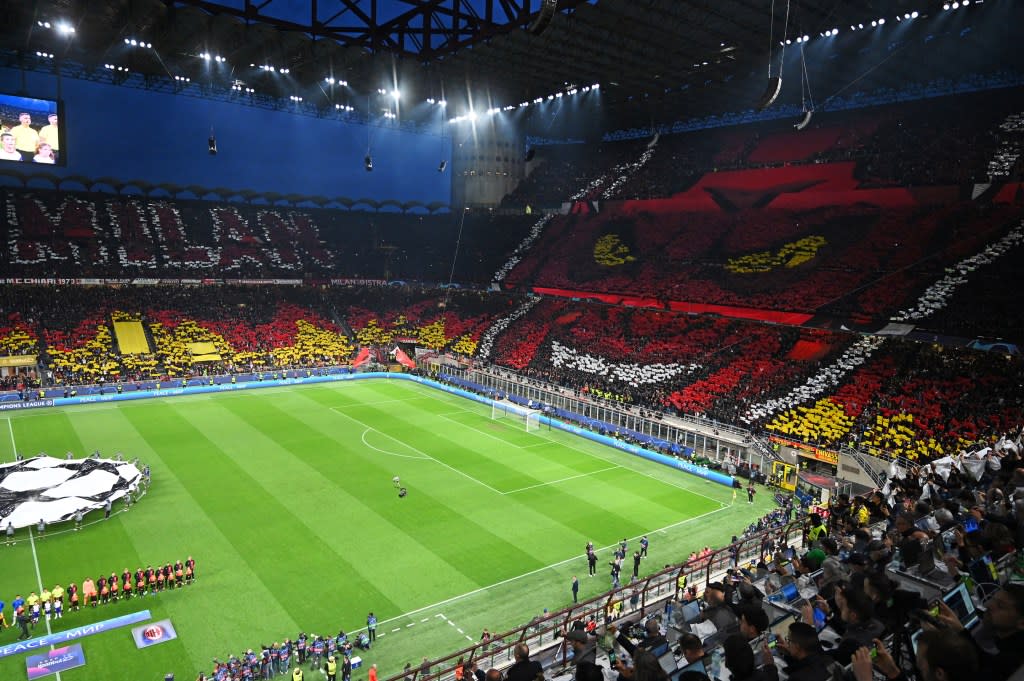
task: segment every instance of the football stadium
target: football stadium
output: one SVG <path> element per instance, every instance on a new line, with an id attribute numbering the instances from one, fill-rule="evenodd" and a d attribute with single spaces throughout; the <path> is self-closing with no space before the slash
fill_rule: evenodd
<path id="1" fill-rule="evenodd" d="M 1011 0 L 120 0 L 7 2 L 0 58 L 0 679 L 89 681 L 311 679 L 354 681 L 1004 681 L 1024 674 L 1024 330 L 1020 308 L 1024 240 L 1024 6 Z"/>

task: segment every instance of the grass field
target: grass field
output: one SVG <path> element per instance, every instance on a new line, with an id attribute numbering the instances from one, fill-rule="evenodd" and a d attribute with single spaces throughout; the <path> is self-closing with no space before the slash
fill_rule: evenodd
<path id="1" fill-rule="evenodd" d="M 16 547 L 0 547 L 0 597 L 9 604 L 15 595 L 92 576 L 195 556 L 198 580 L 191 587 L 66 615 L 54 631 L 145 609 L 175 622 L 178 640 L 136 651 L 128 628 L 82 639 L 88 665 L 60 675 L 69 681 L 160 679 L 167 671 L 189 680 L 212 659 L 306 632 L 334 633 L 362 628 L 369 610 L 379 617 L 378 642 L 365 656 L 386 678 L 408 662 L 453 651 L 478 638 L 482 629 L 503 630 L 570 603 L 570 576 L 580 575 L 582 600 L 610 588 L 606 567 L 613 542 L 649 533 L 652 548 L 641 572 L 650 574 L 705 544 L 721 545 L 770 507 L 769 494 L 733 506 L 729 489 L 555 430 L 525 431 L 521 420 L 489 420 L 490 408 L 408 382 L 382 380 L 149 400 L 18 413 L 0 419 L 0 437 L 11 436 L 0 458 L 11 461 L 15 447 L 26 455 L 121 451 L 152 466 L 152 488 L 141 502 L 105 521 L 95 512 L 78 533 L 55 525 L 41 541 L 21 531 Z M 0 680 L 25 678 L 24 654 L 0 660 Z M 582 548 L 591 539 L 599 547 L 600 573 L 589 580 Z M 398 474 L 410 493 L 399 500 L 391 482 Z M 15 641 L 17 629 L 0 631 L 0 645 Z"/>

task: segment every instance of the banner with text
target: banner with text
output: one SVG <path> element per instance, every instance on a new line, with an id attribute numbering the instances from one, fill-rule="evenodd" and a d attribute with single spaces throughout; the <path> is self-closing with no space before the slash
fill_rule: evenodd
<path id="1" fill-rule="evenodd" d="M 48 646 L 109 631 L 114 629 L 139 623 L 151 619 L 151 611 L 145 610 L 134 613 L 117 617 L 112 619 L 85 625 L 68 630 L 53 633 L 27 640 L 14 642 L 0 646 L 0 658 L 44 648 Z"/>
<path id="2" fill-rule="evenodd" d="M 28 656 L 26 660 L 27 672 L 29 681 L 85 665 L 86 662 L 81 644 L 72 644 L 72 645 L 53 649 L 42 654 Z"/>

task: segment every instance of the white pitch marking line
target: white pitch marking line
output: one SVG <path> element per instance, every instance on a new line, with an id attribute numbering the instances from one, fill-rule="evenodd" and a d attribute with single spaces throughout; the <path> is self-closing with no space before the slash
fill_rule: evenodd
<path id="1" fill-rule="evenodd" d="M 379 622 L 380 625 L 422 613 L 431 609 L 461 600 L 519 580 L 547 570 L 557 568 L 574 561 L 583 560 L 578 554 L 570 558 L 512 577 L 464 593 L 399 615 Z M 726 510 L 729 506 L 722 507 L 702 514 L 673 523 L 662 528 L 651 530 L 644 534 L 650 535 L 676 528 Z M 618 546 L 618 542 L 596 549 L 603 551 Z M 433 616 L 448 621 L 451 625 L 456 626 L 442 614 L 438 613 Z M 349 633 L 357 633 L 366 629 L 364 628 Z"/>
<path id="2" fill-rule="evenodd" d="M 31 526 L 29 526 L 29 533 L 30 543 L 37 580 L 40 594 L 44 589 L 41 574 L 37 551 Z M 8 423 L 13 451 L 16 453 L 17 448 L 11 420 L 8 417 Z M 51 625 L 49 616 L 44 614 L 47 633 L 47 636 L 52 635 Z M 57 681 L 61 680 L 60 672 L 55 673 Z M 55 646 L 51 644 L 49 649 L 54 650 Z"/>
<path id="3" fill-rule="evenodd" d="M 395 437 L 381 431 L 377 431 L 386 437 L 398 443 L 419 454 L 424 458 L 429 459 L 458 474 L 488 489 L 496 494 L 501 495 L 502 492 L 466 473 L 402 441 Z M 369 430 L 376 430 L 375 428 L 349 415 L 334 408 L 330 409 Z"/>
<path id="4" fill-rule="evenodd" d="M 12 460 L 17 460 L 17 451 L 15 439 L 12 422 L 10 418 L 7 418 L 10 436 L 12 447 Z"/>
<path id="5" fill-rule="evenodd" d="M 407 629 L 409 627 L 415 626 L 415 622 L 411 622 L 407 624 L 406 625 Z"/>
<path id="6" fill-rule="evenodd" d="M 466 634 L 465 638 L 471 642 L 475 640 L 471 637 L 467 635 Z"/>
<path id="7" fill-rule="evenodd" d="M 465 635 L 465 633 L 463 629 L 457 627 L 457 631 L 461 634 Z"/>
<path id="8" fill-rule="evenodd" d="M 714 498 L 695 491 L 688 487 L 683 486 L 641 471 L 629 467 L 621 466 L 625 469 L 664 483 L 704 498 L 719 504 L 721 508 L 725 508 L 729 506 Z M 602 461 L 609 462 L 609 460 L 601 456 L 596 455 L 588 451 L 575 446 L 552 439 L 543 435 L 539 431 L 534 433 L 545 441 L 537 444 L 556 444 L 570 448 Z M 439 396 L 445 398 L 445 402 L 454 404 L 453 400 L 460 401 L 464 401 L 464 398 L 459 398 L 442 392 Z M 495 439 L 501 439 L 486 433 L 480 431 L 474 427 L 458 422 L 454 422 L 473 429 L 482 434 Z M 461 413 L 470 413 L 477 414 L 478 412 L 464 408 Z M 629 454 L 620 450 L 616 450 L 618 454 L 629 456 Z M 518 448 L 534 447 L 539 445 L 523 445 Z M 506 444 L 515 447 L 504 440 L 500 440 Z M 615 449 L 615 448 L 604 445 L 604 447 Z M 444 418 L 445 414 L 438 414 Z M 448 412 L 448 414 L 455 413 L 460 412 Z"/>
<path id="9" fill-rule="evenodd" d="M 394 628 L 393 630 L 392 628 L 392 633 L 398 632 L 401 631 L 401 628 Z"/>
<path id="10" fill-rule="evenodd" d="M 630 471 L 661 482 L 685 491 L 694 495 L 699 496 L 719 504 L 720 508 L 718 510 L 729 508 L 730 505 L 713 498 L 695 491 L 689 488 L 655 476 L 651 474 L 629 467 L 621 466 Z M 588 451 L 568 443 L 559 443 L 566 447 L 587 455 L 604 462 L 609 463 L 609 459 L 594 454 Z M 551 442 L 558 442 L 542 435 L 538 431 L 537 435 Z M 617 449 L 625 456 L 631 456 L 627 453 Z M 615 448 L 606 446 L 611 449 Z"/>
<path id="11" fill-rule="evenodd" d="M 367 447 L 386 455 L 417 460 L 430 460 L 421 456 L 413 456 L 401 454 L 378 448 L 366 441 L 366 436 L 372 429 L 368 429 L 363 432 L 361 439 L 362 443 Z"/>
<path id="12" fill-rule="evenodd" d="M 423 618 L 419 621 L 421 621 L 421 623 L 429 621 L 430 618 L 429 617 L 427 618 Z"/>
<path id="13" fill-rule="evenodd" d="M 621 468 L 623 467 L 619 465 L 614 465 L 605 468 L 590 472 L 567 477 L 557 480 L 536 484 L 505 492 L 506 495 L 546 486 L 556 484 L 567 481 L 590 476 L 599 473 Z"/>
<path id="14" fill-rule="evenodd" d="M 438 416 L 454 424 L 473 430 L 479 434 L 497 441 L 508 447 L 522 449 L 523 446 L 514 444 L 505 439 L 487 433 L 471 425 L 457 421 L 448 417 L 443 414 L 438 414 Z"/>
<path id="15" fill-rule="evenodd" d="M 400 398 L 370 402 L 361 402 L 350 404 L 341 405 L 337 408 L 357 408 L 363 406 L 371 406 L 389 404 L 406 402 L 418 400 L 423 400 L 430 399 L 431 395 L 418 395 L 412 397 L 404 398 Z"/>

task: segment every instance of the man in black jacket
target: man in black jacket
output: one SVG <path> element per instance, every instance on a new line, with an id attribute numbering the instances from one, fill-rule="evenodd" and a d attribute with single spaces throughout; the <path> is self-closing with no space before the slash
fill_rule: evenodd
<path id="1" fill-rule="evenodd" d="M 530 653 L 528 645 L 521 642 L 516 645 L 514 649 L 515 662 L 508 670 L 506 674 L 506 681 L 536 681 L 538 677 L 543 678 L 543 670 L 540 663 L 530 659 Z"/>
<path id="2" fill-rule="evenodd" d="M 780 639 L 777 645 L 784 653 L 787 664 L 786 671 L 788 681 L 829 681 L 837 670 L 841 674 L 841 667 L 830 657 L 823 652 L 815 628 L 807 623 L 798 622 L 790 625 L 786 641 Z"/>

